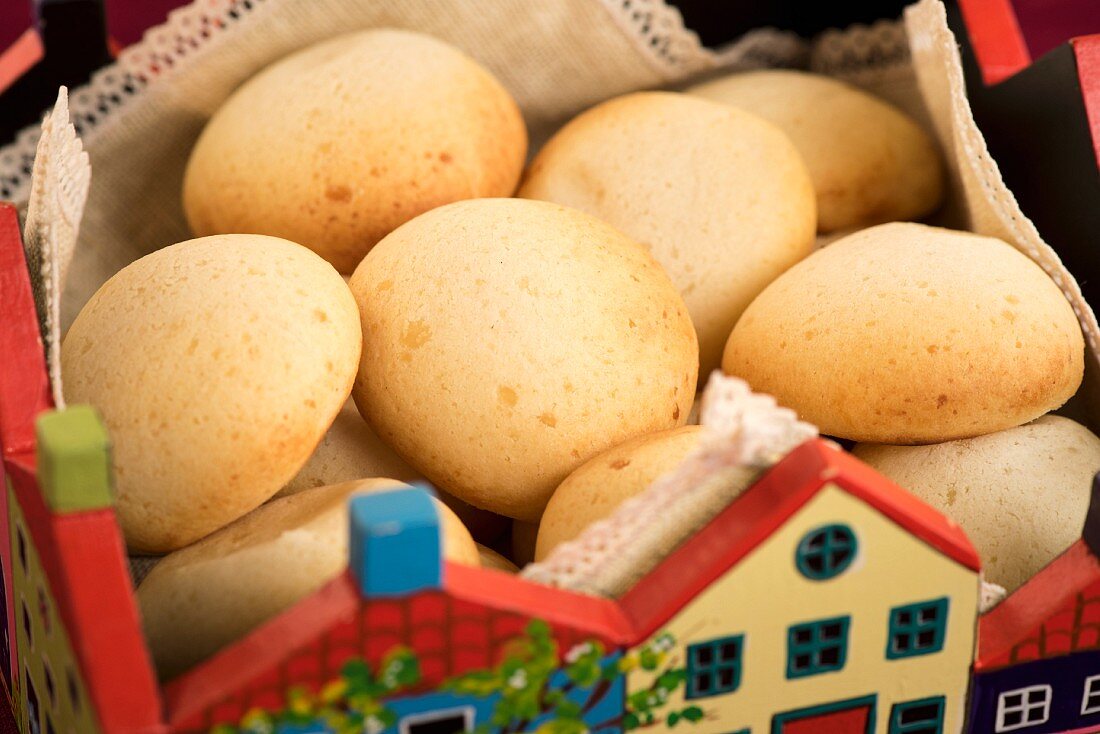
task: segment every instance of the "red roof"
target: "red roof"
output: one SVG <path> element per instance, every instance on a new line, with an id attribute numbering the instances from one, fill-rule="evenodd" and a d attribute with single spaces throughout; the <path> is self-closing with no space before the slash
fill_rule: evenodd
<path id="1" fill-rule="evenodd" d="M 288 682 L 319 687 L 336 678 L 345 662 L 356 656 L 374 667 L 394 646 L 407 646 L 417 652 L 422 678 L 415 690 L 431 690 L 448 678 L 470 670 L 488 668 L 498 662 L 508 642 L 519 636 L 533 618 L 547 622 L 562 654 L 583 641 L 598 640 L 612 650 L 628 643 L 629 624 L 614 601 L 532 584 L 505 573 L 447 563 L 444 588 L 398 598 L 361 600 L 354 580 L 347 573 L 328 584 L 325 588 L 165 687 L 165 700 L 172 731 L 208 731 L 214 724 L 238 721 L 243 713 L 253 707 L 280 709 Z"/>
<path id="2" fill-rule="evenodd" d="M 967 568 L 978 572 L 980 562 L 976 551 L 959 526 L 851 456 L 820 440 L 812 440 L 798 447 L 695 535 L 668 557 L 623 597 L 621 604 L 632 623 L 639 640 L 648 637 L 705 588 L 719 578 L 780 527 L 827 484 L 831 483 L 870 505 L 915 536 Z"/>
<path id="3" fill-rule="evenodd" d="M 1083 540 L 1079 540 L 1000 604 L 979 619 L 979 642 L 975 670 L 985 671 L 1023 662 L 1054 657 L 1077 651 L 1100 648 L 1100 563 Z"/>

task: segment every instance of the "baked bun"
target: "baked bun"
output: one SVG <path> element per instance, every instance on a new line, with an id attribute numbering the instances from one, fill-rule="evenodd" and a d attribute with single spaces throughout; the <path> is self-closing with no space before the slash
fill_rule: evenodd
<path id="1" fill-rule="evenodd" d="M 401 223 L 442 204 L 475 197 L 512 195 L 526 156 L 526 131 L 517 104 L 489 72 L 456 48 L 434 38 L 405 30 L 383 29 L 349 33 L 303 49 L 265 69 L 238 89 L 209 121 L 192 152 L 183 184 L 183 202 L 188 221 L 195 235 L 251 231 L 284 237 L 308 246 L 346 274 L 351 272 L 373 245 Z"/>
<path id="2" fill-rule="evenodd" d="M 593 458 L 577 469 L 555 490 L 540 522 L 534 560 L 542 560 L 559 544 L 573 539 L 591 524 L 610 515 L 622 502 L 643 492 L 658 478 L 679 466 L 687 455 L 698 446 L 703 430 L 702 426 L 690 425 L 632 439 Z"/>
<path id="3" fill-rule="evenodd" d="M 437 486 L 471 504 L 516 519 L 536 522 L 555 487 L 577 466 L 601 451 L 634 436 L 681 425 L 688 417 L 697 384 L 697 342 L 684 304 L 662 269 L 644 249 L 608 225 L 585 214 L 550 203 L 512 199 L 479 199 L 447 205 L 408 222 L 378 244 L 355 272 L 350 285 L 359 305 L 366 345 L 353 392 L 356 403 L 382 439 Z"/>
<path id="4" fill-rule="evenodd" d="M 803 157 L 814 184 L 817 201 L 818 228 L 824 232 L 868 226 L 889 221 L 919 219 L 935 210 L 943 198 L 945 175 L 939 152 L 931 137 L 916 122 L 891 105 L 847 83 L 823 76 L 793 70 L 770 70 L 735 74 L 691 87 L 687 93 L 742 109 L 768 120 L 786 133 Z"/>
<path id="5" fill-rule="evenodd" d="M 683 296 L 698 335 L 700 350 L 700 373 L 704 378 L 719 365 L 725 341 L 742 311 L 769 282 L 812 251 L 816 218 L 812 183 L 797 150 L 779 129 L 756 116 L 685 95 L 665 92 L 629 94 L 598 105 L 565 125 L 534 158 L 517 195 L 551 201 L 581 210 L 605 220 L 645 246 L 663 266 Z"/>
<path id="6" fill-rule="evenodd" d="M 408 486 L 391 479 L 368 479 L 305 490 L 291 496 L 276 499 L 207 538 L 163 558 L 136 589 L 146 637 L 160 677 L 170 679 L 316 591 L 345 570 L 348 564 L 348 531 L 347 502 L 352 494 Z M 469 565 L 480 565 L 478 548 L 458 518 L 443 503 L 435 502 L 441 520 L 444 558 Z"/>
<path id="7" fill-rule="evenodd" d="M 859 444 L 852 453 L 962 526 L 980 553 L 985 579 L 1013 591 L 1079 538 L 1088 506 L 1093 476 L 1100 470 L 1100 440 L 1084 427 L 1066 418 L 1048 415 L 1026 425 L 975 438 L 917 447 Z"/>
<path id="8" fill-rule="evenodd" d="M 863 230 L 821 249 L 780 277 L 751 304 L 729 338 L 723 363 L 726 373 L 744 378 L 756 391 L 770 394 L 828 435 L 860 441 L 898 444 L 933 443 L 990 433 L 1026 423 L 1064 404 L 1083 380 L 1084 344 L 1079 324 L 1065 296 L 1040 267 L 1002 240 L 911 223 L 894 223 Z"/>
<path id="9" fill-rule="evenodd" d="M 187 545 L 243 515 L 271 497 L 303 467 L 349 395 L 360 353 L 361 333 L 355 301 L 335 269 L 306 248 L 281 239 L 255 235 L 223 235 L 188 241 L 157 251 L 129 265 L 105 283 L 77 316 L 62 345 L 62 367 L 66 396 L 70 403 L 90 403 L 100 411 L 113 444 L 117 513 L 129 547 L 138 552 L 161 553 Z"/>

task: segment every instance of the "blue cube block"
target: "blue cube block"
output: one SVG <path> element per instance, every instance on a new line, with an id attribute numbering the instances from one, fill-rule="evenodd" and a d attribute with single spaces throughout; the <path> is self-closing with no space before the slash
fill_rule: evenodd
<path id="1" fill-rule="evenodd" d="M 390 490 L 353 495 L 349 502 L 350 537 L 349 542 L 349 565 L 364 597 L 390 597 L 407 595 L 417 591 L 440 588 L 442 584 L 442 545 L 440 517 L 431 493 L 422 487 L 396 487 Z"/>

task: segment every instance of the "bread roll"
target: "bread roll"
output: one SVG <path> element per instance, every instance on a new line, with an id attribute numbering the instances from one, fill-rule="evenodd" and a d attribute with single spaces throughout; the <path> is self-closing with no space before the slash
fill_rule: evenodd
<path id="1" fill-rule="evenodd" d="M 1025 423 L 1063 404 L 1076 391 L 1082 379 L 1084 346 L 1079 324 L 1065 296 L 1039 266 L 1001 240 L 915 224 L 894 223 L 863 230 L 821 249 L 779 278 L 752 303 L 729 338 L 723 364 L 726 373 L 746 379 L 756 391 L 768 393 L 829 435 L 859 441 L 901 444 L 933 443 L 985 434 Z"/>
<path id="2" fill-rule="evenodd" d="M 526 131 L 517 105 L 492 74 L 456 48 L 429 36 L 402 30 L 380 29 L 342 35 L 301 50 L 263 70 L 234 93 L 209 121 L 190 156 L 184 180 L 183 200 L 188 222 L 196 235 L 251 231 L 288 238 L 311 248 L 343 272 L 350 273 L 373 245 L 395 227 L 423 212 L 448 202 L 482 196 L 510 196 L 518 181 L 526 155 Z"/>
<path id="3" fill-rule="evenodd" d="M 690 425 L 632 439 L 597 456 L 577 469 L 555 490 L 539 524 L 535 560 L 542 560 L 558 545 L 576 537 L 591 524 L 610 515 L 624 501 L 645 491 L 656 479 L 677 467 L 689 453 L 697 447 L 703 431 L 702 426 Z"/>
<path id="4" fill-rule="evenodd" d="M 361 335 L 355 301 L 334 268 L 304 247 L 276 238 L 254 235 L 222 235 L 184 242 L 150 254 L 123 269 L 100 288 L 74 321 L 61 350 L 66 398 L 72 403 L 90 403 L 100 411 L 112 440 L 118 516 L 130 550 L 157 554 L 185 546 L 245 514 L 272 496 L 303 467 L 349 395 L 360 353 Z"/>
<path id="5" fill-rule="evenodd" d="M 480 562 L 482 567 L 495 569 L 501 571 L 512 574 L 518 573 L 519 569 L 513 562 L 494 550 L 479 543 L 477 547 L 480 555 Z"/>
<path id="6" fill-rule="evenodd" d="M 702 378 L 718 367 L 725 341 L 742 311 L 769 282 L 812 251 L 816 219 L 812 183 L 798 153 L 782 131 L 754 116 L 678 93 L 648 92 L 623 96 L 599 105 L 572 120 L 553 137 L 533 160 L 518 195 L 572 206 L 607 221 L 649 249 L 682 293 L 698 335 Z"/>
<path id="7" fill-rule="evenodd" d="M 634 242 L 599 220 L 554 204 L 514 199 L 479 199 L 440 207 L 402 226 L 375 247 L 354 274 L 350 285 L 359 305 L 366 343 L 354 392 L 357 405 L 385 441 L 440 488 L 477 507 L 522 520 L 536 521 L 557 484 L 586 459 L 633 436 L 680 425 L 687 419 L 696 388 L 697 342 L 683 302 L 658 264 Z"/>
<path id="8" fill-rule="evenodd" d="M 136 590 L 146 637 L 160 677 L 172 678 L 314 592 L 348 568 L 348 532 L 347 501 L 353 493 L 377 491 L 407 486 L 390 479 L 367 479 L 307 490 L 274 500 L 227 527 L 190 546 L 169 555 L 156 565 Z M 443 535 L 443 555 L 450 560 L 471 565 L 480 565 L 478 548 L 457 517 L 437 500 Z"/>
<path id="9" fill-rule="evenodd" d="M 769 70 L 735 74 L 691 87 L 687 93 L 746 110 L 780 127 L 790 138 L 805 161 L 816 191 L 818 227 L 823 232 L 871 225 L 889 221 L 919 219 L 936 209 L 944 195 L 944 170 L 938 150 L 931 137 L 910 118 L 891 105 L 847 83 L 827 77 L 793 70 Z"/>
<path id="10" fill-rule="evenodd" d="M 306 489 L 340 483 L 364 477 L 384 476 L 407 482 L 423 478 L 380 439 L 360 415 L 353 401 L 348 400 L 310 458 L 294 478 L 278 492 L 276 496 L 285 496 Z"/>
<path id="11" fill-rule="evenodd" d="M 1013 591 L 1079 538 L 1089 503 L 1092 478 L 1100 469 L 1100 440 L 1086 428 L 1066 418 L 1050 415 L 1019 427 L 980 437 L 918 447 L 859 444 L 852 453 L 962 526 L 980 553 L 985 579 Z"/>

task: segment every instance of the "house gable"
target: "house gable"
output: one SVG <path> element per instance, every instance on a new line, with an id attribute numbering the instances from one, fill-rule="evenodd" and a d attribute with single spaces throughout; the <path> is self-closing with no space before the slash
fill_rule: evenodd
<path id="1" fill-rule="evenodd" d="M 901 529 L 961 567 L 977 572 L 981 565 L 976 551 L 958 526 L 858 460 L 818 439 L 799 446 L 634 586 L 620 601 L 638 640 L 648 638 L 685 605 L 778 530 L 828 483 L 872 506 Z"/>
<path id="2" fill-rule="evenodd" d="M 697 704 L 720 730 L 770 731 L 773 715 L 877 695 L 877 716 L 886 718 L 894 704 L 945 696 L 944 731 L 961 731 L 969 665 L 973 651 L 978 597 L 977 573 L 907 532 L 879 510 L 834 483 L 828 482 L 785 521 L 783 525 L 657 629 L 677 641 L 679 663 L 691 674 L 690 648 L 713 639 L 740 636 L 739 686 L 732 692 L 691 699 L 691 680 L 672 705 Z M 800 544 L 817 530 L 834 526 L 851 528 L 859 548 L 848 566 L 829 580 L 810 580 L 798 570 L 797 557 Z M 941 604 L 947 616 L 942 638 L 927 654 L 899 657 L 889 655 L 892 612 L 930 603 Z M 807 628 L 808 653 L 813 654 L 815 623 L 832 625 L 847 638 L 840 655 L 804 676 L 793 671 L 792 635 L 797 627 Z M 633 673 L 628 681 L 628 692 L 644 690 L 653 684 L 645 673 Z"/>

